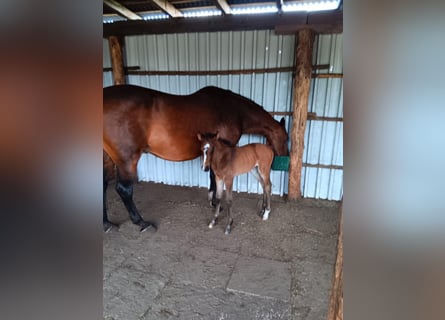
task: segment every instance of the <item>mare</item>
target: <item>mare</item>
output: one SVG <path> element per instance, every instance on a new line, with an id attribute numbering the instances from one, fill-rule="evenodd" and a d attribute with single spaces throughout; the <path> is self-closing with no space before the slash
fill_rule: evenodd
<path id="1" fill-rule="evenodd" d="M 157 228 L 153 222 L 143 220 L 133 201 L 133 184 L 137 178 L 137 163 L 143 153 L 150 153 L 165 160 L 182 161 L 194 159 L 201 155 L 200 143 L 197 138 L 198 132 L 211 132 L 217 129 L 220 137 L 235 145 L 243 134 L 256 134 L 265 136 L 274 151 L 278 155 L 288 155 L 288 137 L 284 124 L 284 118 L 279 122 L 260 106 L 251 100 L 227 90 L 215 87 L 205 87 L 190 95 L 174 95 L 133 85 L 116 85 L 103 89 L 103 144 L 104 156 L 103 221 L 104 231 L 110 230 L 114 224 L 108 220 L 106 205 L 106 192 L 110 179 L 116 177 L 116 190 L 123 202 L 133 223 L 139 225 L 141 233 L 150 227 Z M 210 171 L 211 182 L 209 195 L 215 196 L 215 184 Z"/>
<path id="2" fill-rule="evenodd" d="M 214 171 L 216 182 L 216 205 L 214 219 L 209 223 L 209 228 L 213 228 L 220 213 L 220 209 L 222 196 L 225 184 L 226 190 L 225 199 L 228 211 L 228 223 L 225 229 L 225 233 L 229 235 L 233 221 L 231 209 L 233 200 L 232 191 L 234 177 L 251 171 L 260 183 L 263 190 L 263 195 L 262 208 L 259 214 L 263 220 L 268 220 L 271 209 L 270 205 L 271 187 L 270 174 L 274 153 L 270 146 L 263 144 L 255 143 L 237 147 L 232 145 L 227 141 L 220 138 L 219 133 L 215 134 L 209 133 L 204 134 L 197 133 L 198 140 L 201 141 L 202 155 L 202 169 L 207 172 L 211 167 Z"/>

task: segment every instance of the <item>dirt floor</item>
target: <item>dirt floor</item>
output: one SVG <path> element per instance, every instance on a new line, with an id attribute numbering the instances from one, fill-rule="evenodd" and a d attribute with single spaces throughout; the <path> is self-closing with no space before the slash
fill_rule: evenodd
<path id="1" fill-rule="evenodd" d="M 333 268 L 335 261 L 339 219 L 337 202 L 305 199 L 291 203 L 278 196 L 272 196 L 272 210 L 268 221 L 262 221 L 258 214 L 261 195 L 235 192 L 233 204 L 234 224 L 230 235 L 225 235 L 226 211 L 222 212 L 217 224 L 212 230 L 207 227 L 213 213 L 207 200 L 207 189 L 179 187 L 151 183 L 140 183 L 135 185 L 134 196 L 136 204 L 145 220 L 155 220 L 159 225 L 158 232 L 151 229 L 139 234 L 139 228 L 130 221 L 127 212 L 111 185 L 108 194 L 109 219 L 122 225 L 103 236 L 103 266 L 104 319 L 128 320 L 137 319 L 213 319 L 217 320 L 228 319 L 240 320 L 257 319 L 304 319 L 319 320 L 326 319 Z"/>

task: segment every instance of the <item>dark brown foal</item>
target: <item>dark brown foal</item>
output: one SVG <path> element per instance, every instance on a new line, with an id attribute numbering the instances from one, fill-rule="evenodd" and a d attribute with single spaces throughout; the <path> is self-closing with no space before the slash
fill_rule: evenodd
<path id="1" fill-rule="evenodd" d="M 264 144 L 250 144 L 240 147 L 232 146 L 226 141 L 219 139 L 219 135 L 210 133 L 202 134 L 198 133 L 198 139 L 201 143 L 201 147 L 203 155 L 202 169 L 207 172 L 210 168 L 215 172 L 216 186 L 216 205 L 214 219 L 209 223 L 209 228 L 213 228 L 220 213 L 221 202 L 224 186 L 226 187 L 226 194 L 225 199 L 228 211 L 228 223 L 225 229 L 226 234 L 230 233 L 233 221 L 231 209 L 232 205 L 232 190 L 234 177 L 251 171 L 260 183 L 263 189 L 263 199 L 262 208 L 259 214 L 264 220 L 268 219 L 271 210 L 270 205 L 271 188 L 270 173 L 272 163 L 274 155 L 272 148 Z"/>

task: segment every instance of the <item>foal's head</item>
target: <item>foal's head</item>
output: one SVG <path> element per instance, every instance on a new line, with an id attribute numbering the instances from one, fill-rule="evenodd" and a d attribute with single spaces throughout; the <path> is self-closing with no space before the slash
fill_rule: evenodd
<path id="1" fill-rule="evenodd" d="M 211 160 L 213 153 L 214 145 L 218 138 L 218 135 L 213 133 L 206 133 L 204 134 L 198 133 L 197 138 L 198 136 L 198 140 L 201 142 L 202 160 L 202 170 L 207 171 L 209 171 L 211 162 Z"/>

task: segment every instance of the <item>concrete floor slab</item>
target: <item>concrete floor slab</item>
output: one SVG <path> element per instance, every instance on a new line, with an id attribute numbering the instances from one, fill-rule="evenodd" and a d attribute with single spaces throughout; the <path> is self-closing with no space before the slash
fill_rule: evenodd
<path id="1" fill-rule="evenodd" d="M 268 259 L 253 257 L 240 257 L 236 264 L 232 275 L 227 287 L 227 290 L 265 298 L 269 298 L 287 301 L 290 299 L 290 290 L 291 276 L 289 263 L 282 262 Z"/>

